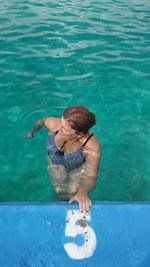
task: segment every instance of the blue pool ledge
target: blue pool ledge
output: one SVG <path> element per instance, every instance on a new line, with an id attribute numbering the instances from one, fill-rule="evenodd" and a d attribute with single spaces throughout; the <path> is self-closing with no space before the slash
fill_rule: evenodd
<path id="1" fill-rule="evenodd" d="M 150 202 L 134 202 L 130 203 L 118 202 L 95 202 L 91 208 L 89 214 L 85 214 L 79 211 L 77 203 L 69 205 L 67 202 L 55 202 L 50 203 L 1 203 L 0 208 L 0 267 L 70 267 L 134 267 L 150 267 Z"/>

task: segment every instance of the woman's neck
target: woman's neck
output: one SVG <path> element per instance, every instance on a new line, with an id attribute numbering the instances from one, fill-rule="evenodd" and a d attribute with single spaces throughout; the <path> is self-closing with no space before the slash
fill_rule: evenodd
<path id="1" fill-rule="evenodd" d="M 71 137 L 71 138 L 66 141 L 69 142 L 73 142 L 73 143 L 81 140 L 85 138 L 88 134 L 88 133 L 83 134 L 85 133 L 79 135 L 75 135 Z"/>

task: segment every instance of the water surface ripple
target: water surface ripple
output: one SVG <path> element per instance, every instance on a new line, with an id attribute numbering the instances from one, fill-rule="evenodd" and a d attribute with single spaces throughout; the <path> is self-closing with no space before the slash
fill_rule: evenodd
<path id="1" fill-rule="evenodd" d="M 93 0 L 47 1 L 24 0 L 0 1 L 0 68 L 1 82 L 0 97 L 1 111 L 0 115 L 1 121 L 1 153 L 0 157 L 1 169 L 1 188 L 0 197 L 1 201 L 7 201 L 20 200 L 24 201 L 37 200 L 54 200 L 54 193 L 50 185 L 46 169 L 45 150 L 46 131 L 41 130 L 32 141 L 24 139 L 24 135 L 37 119 L 49 116 L 61 116 L 63 109 L 70 105 L 85 105 L 97 115 L 97 125 L 93 130 L 101 143 L 102 156 L 97 189 L 92 192 L 92 198 L 100 200 L 150 200 L 150 169 L 149 165 L 150 153 L 150 110 L 149 106 L 150 94 L 149 88 L 150 80 L 150 0 L 138 0 L 116 1 L 105 0 L 99 1 Z"/>

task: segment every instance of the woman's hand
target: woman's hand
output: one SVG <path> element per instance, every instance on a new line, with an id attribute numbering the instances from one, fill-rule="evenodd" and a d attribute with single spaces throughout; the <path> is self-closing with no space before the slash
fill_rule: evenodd
<path id="1" fill-rule="evenodd" d="M 79 207 L 80 211 L 85 212 L 85 213 L 89 211 L 90 206 L 92 206 L 92 203 L 87 194 L 85 193 L 78 192 L 77 194 L 76 194 L 72 197 L 71 198 L 69 201 L 69 205 L 70 204 L 75 201 L 77 201 L 79 203 Z"/>
<path id="2" fill-rule="evenodd" d="M 32 132 L 30 132 L 26 134 L 25 137 L 28 138 L 33 138 L 33 136 L 34 136 Z"/>

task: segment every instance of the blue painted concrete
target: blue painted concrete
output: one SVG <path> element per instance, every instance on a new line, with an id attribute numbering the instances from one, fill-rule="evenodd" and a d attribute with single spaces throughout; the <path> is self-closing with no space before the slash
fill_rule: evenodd
<path id="1" fill-rule="evenodd" d="M 73 267 L 143 267 L 150 267 L 150 203 L 104 203 L 98 202 L 93 205 L 90 211 L 91 220 L 87 223 L 94 233 L 97 241 L 96 248 L 91 257 L 80 259 L 72 259 L 67 253 L 63 245 L 69 243 L 75 244 L 80 248 L 85 242 L 85 238 L 82 234 L 75 237 L 66 236 L 65 232 L 66 226 L 68 222 L 66 218 L 68 210 L 78 210 L 77 204 L 69 205 L 64 202 L 61 203 L 31 204 L 1 204 L 0 209 L 0 267 Z M 80 227 L 84 228 L 84 223 Z"/>

